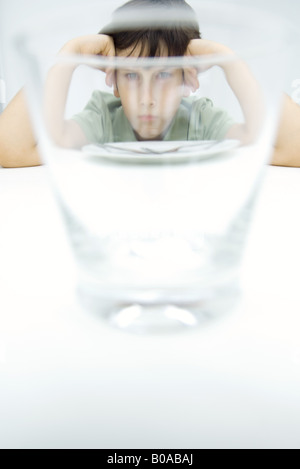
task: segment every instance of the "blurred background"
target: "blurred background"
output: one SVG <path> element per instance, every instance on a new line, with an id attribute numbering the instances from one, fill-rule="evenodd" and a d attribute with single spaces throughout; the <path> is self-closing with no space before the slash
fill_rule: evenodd
<path id="1" fill-rule="evenodd" d="M 34 26 L 38 21 L 40 15 L 46 15 L 51 22 L 51 14 L 59 9 L 68 11 L 68 21 L 72 23 L 72 10 L 78 6 L 83 4 L 85 0 L 0 0 L 0 102 L 2 110 L 20 88 L 24 85 L 24 78 L 20 72 L 12 40 L 15 35 L 24 29 Z M 292 55 L 290 70 L 287 71 L 286 80 L 284 87 L 284 91 L 291 96 L 295 101 L 300 102 L 300 33 L 298 33 L 298 21 L 300 17 L 300 3 L 296 0 L 286 0 L 283 2 L 280 0 L 231 0 L 230 4 L 241 4 L 257 7 L 258 11 L 264 10 L 277 15 L 286 20 L 290 29 L 291 41 L 291 45 L 287 53 Z M 107 11 L 103 12 L 108 18 L 112 10 L 124 2 L 121 0 L 110 0 L 107 4 Z M 99 19 L 95 18 L 95 31 L 83 31 L 83 34 L 97 32 L 99 29 Z M 56 44 L 54 39 L 53 46 L 58 51 L 62 44 Z M 218 0 L 222 2 L 227 0 Z"/>

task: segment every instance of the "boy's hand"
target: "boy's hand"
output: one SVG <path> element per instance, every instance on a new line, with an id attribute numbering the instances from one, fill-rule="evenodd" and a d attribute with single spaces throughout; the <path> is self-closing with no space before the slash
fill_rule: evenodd
<path id="1" fill-rule="evenodd" d="M 201 56 L 209 56 L 229 54 L 233 52 L 230 49 L 223 45 L 219 43 L 213 41 L 201 39 L 194 39 L 190 41 L 185 54 L 186 57 Z M 213 66 L 218 64 L 217 60 L 210 64 L 200 65 L 196 68 L 186 68 L 184 71 L 185 83 L 188 88 L 194 93 L 199 87 L 199 81 L 197 75 L 200 73 L 204 72 Z"/>
<path id="2" fill-rule="evenodd" d="M 59 55 L 64 54 L 96 55 L 111 56 L 115 56 L 115 49 L 114 44 L 112 38 L 106 35 L 100 34 L 95 34 L 89 35 L 82 36 L 72 39 L 66 43 L 60 51 Z"/>
<path id="3" fill-rule="evenodd" d="M 101 34 L 94 34 L 92 35 L 87 35 L 78 37 L 71 40 L 66 43 L 60 51 L 59 55 L 69 54 L 90 55 L 101 55 L 107 57 L 112 57 L 116 56 L 115 51 L 114 43 L 111 37 Z M 106 82 L 108 86 L 112 86 L 114 81 L 114 75 L 112 69 L 108 68 L 102 71 L 106 71 Z"/>
<path id="4" fill-rule="evenodd" d="M 201 39 L 192 39 L 187 47 L 186 56 L 194 56 L 209 55 L 224 54 L 233 53 L 229 48 L 222 44 L 218 43 L 214 41 Z"/>
<path id="5" fill-rule="evenodd" d="M 226 46 L 222 44 L 213 41 L 201 39 L 195 39 L 191 40 L 187 48 L 186 55 L 187 57 L 192 56 L 213 56 L 234 54 L 233 51 Z M 221 65 L 221 63 L 218 63 L 217 56 L 215 61 L 214 59 L 211 64 L 207 64 L 199 67 L 199 72 L 205 71 L 215 65 Z"/>
<path id="6" fill-rule="evenodd" d="M 184 96 L 188 97 L 190 94 L 190 92 L 196 92 L 200 85 L 199 86 L 199 81 L 197 75 L 197 70 L 194 68 L 189 68 L 185 67 L 183 72 L 184 74 L 184 88 L 185 86 Z"/>

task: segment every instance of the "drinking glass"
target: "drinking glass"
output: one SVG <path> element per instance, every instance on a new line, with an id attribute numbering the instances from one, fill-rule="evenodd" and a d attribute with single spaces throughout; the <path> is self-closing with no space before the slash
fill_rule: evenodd
<path id="1" fill-rule="evenodd" d="M 38 21 L 28 32 L 25 28 L 15 41 L 22 68 L 28 75 L 27 96 L 40 153 L 48 168 L 55 194 L 65 222 L 78 267 L 78 292 L 81 303 L 114 326 L 137 333 L 166 332 L 194 328 L 206 320 L 233 310 L 239 295 L 239 280 L 244 248 L 253 208 L 266 166 L 270 159 L 278 121 L 285 68 L 286 33 L 280 20 L 257 10 L 220 3 L 190 1 L 199 22 L 203 41 L 209 40 L 229 47 L 232 53 L 204 53 L 170 57 L 165 54 L 148 57 L 146 53 L 109 57 L 101 55 L 57 54 L 58 49 L 68 40 L 86 34 L 95 34 L 110 22 L 109 15 L 118 3 L 99 0 L 95 3 L 85 2 L 73 9 L 71 23 L 67 12 L 59 11 L 50 18 Z M 179 22 L 190 21 L 181 10 L 157 10 L 154 6 L 150 9 L 137 9 L 119 21 L 119 28 L 127 31 L 139 28 L 171 28 Z M 65 122 L 71 122 L 76 132 L 65 134 Z"/>

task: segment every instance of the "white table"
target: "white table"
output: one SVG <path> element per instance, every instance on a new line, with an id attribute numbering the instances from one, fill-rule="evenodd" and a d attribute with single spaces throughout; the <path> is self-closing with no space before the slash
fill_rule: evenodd
<path id="1" fill-rule="evenodd" d="M 134 336 L 108 327 L 95 316 L 79 307 L 74 296 L 74 263 L 62 222 L 47 181 L 46 167 L 0 170 L 0 448 L 15 448 L 267 448 L 300 447 L 300 224 L 299 219 L 300 185 L 300 169 L 268 167 L 264 186 L 258 201 L 246 251 L 243 272 L 244 299 L 237 311 L 190 333 L 166 336 Z"/>

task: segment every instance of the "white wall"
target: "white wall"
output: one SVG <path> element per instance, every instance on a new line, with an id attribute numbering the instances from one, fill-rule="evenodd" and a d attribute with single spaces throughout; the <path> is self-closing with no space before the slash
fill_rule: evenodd
<path id="1" fill-rule="evenodd" d="M 13 96 L 24 84 L 24 78 L 20 72 L 18 61 L 18 57 L 13 44 L 13 38 L 25 29 L 30 25 L 35 25 L 41 16 L 50 23 L 52 14 L 60 11 L 65 20 L 66 31 L 72 28 L 72 10 L 87 3 L 85 0 L 0 0 L 0 74 L 3 73 L 6 83 L 7 103 Z M 104 2 L 105 8 L 102 15 L 109 18 L 111 12 L 118 6 L 125 2 L 121 0 L 108 0 Z M 94 17 L 94 27 L 93 31 L 86 31 L 82 28 L 82 34 L 97 32 L 99 31 L 99 25 L 103 17 L 100 19 Z M 63 45 L 55 43 L 55 37 L 53 37 L 55 52 Z M 91 18 L 87 9 L 86 14 L 91 24 Z M 73 26 L 77 31 L 79 28 L 78 24 Z M 71 38 L 66 34 L 65 41 Z M 82 22 L 84 25 L 84 17 Z"/>
<path id="2" fill-rule="evenodd" d="M 34 20 L 35 17 L 42 13 L 49 15 L 55 10 L 68 7 L 70 10 L 78 5 L 87 3 L 85 0 L 0 0 L 0 58 L 3 63 L 3 71 L 0 64 L 0 75 L 4 73 L 6 84 L 8 102 L 12 97 L 23 84 L 23 77 L 19 72 L 16 55 L 11 41 L 15 34 L 27 23 Z M 268 10 L 285 18 L 293 25 L 294 29 L 297 30 L 300 17 L 300 2 L 296 0 L 231 0 L 231 3 L 252 5 L 264 10 Z M 287 79 L 284 90 L 292 96 L 294 90 L 291 84 L 300 78 L 300 34 L 294 39 L 293 56 L 294 60 L 291 69 L 288 73 Z M 107 10 L 111 11 L 115 6 L 123 3 L 123 0 L 108 0 L 103 3 L 107 6 Z M 95 32 L 99 29 L 97 25 L 99 20 L 95 17 Z M 71 14 L 68 22 L 72 22 Z"/>

